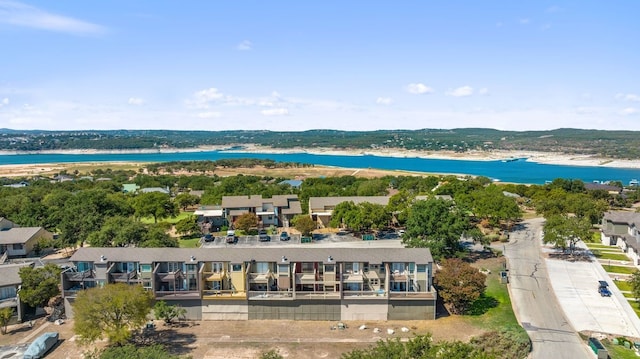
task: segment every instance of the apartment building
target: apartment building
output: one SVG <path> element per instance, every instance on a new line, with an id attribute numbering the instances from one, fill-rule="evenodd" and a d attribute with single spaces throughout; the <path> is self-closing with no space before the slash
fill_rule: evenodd
<path id="1" fill-rule="evenodd" d="M 76 268 L 62 272 L 61 279 L 67 315 L 72 317 L 72 306 L 77 293 L 84 289 L 119 282 L 142 286 L 153 293 L 156 300 L 164 300 L 173 305 L 179 305 L 187 310 L 187 318 L 195 320 L 247 320 L 270 319 L 305 320 L 390 320 L 435 319 L 436 292 L 432 282 L 432 258 L 428 248 L 371 248 L 355 241 L 353 247 L 343 248 L 313 247 L 235 247 L 190 249 L 184 248 L 81 248 L 70 258 Z"/>
<path id="2" fill-rule="evenodd" d="M 604 214 L 601 227 L 601 242 L 605 245 L 616 246 L 622 249 L 625 253 L 635 265 L 640 265 L 640 213 L 624 211 L 609 211 Z"/>
<path id="3" fill-rule="evenodd" d="M 301 206 L 297 195 L 275 195 L 270 198 L 264 198 L 260 195 L 251 195 L 247 196 L 222 196 L 222 208 L 226 218 L 229 223 L 233 223 L 240 216 L 247 213 L 253 213 L 258 217 L 260 227 L 266 227 L 273 225 L 279 227 L 288 227 L 291 220 L 295 215 L 302 214 Z"/>

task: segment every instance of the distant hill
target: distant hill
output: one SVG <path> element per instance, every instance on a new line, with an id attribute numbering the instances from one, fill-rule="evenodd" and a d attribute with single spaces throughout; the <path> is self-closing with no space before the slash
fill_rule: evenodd
<path id="1" fill-rule="evenodd" d="M 300 132 L 262 131 L 185 131 L 165 130 L 53 131 L 0 129 L 0 150 L 25 151 L 84 149 L 115 150 L 157 149 L 176 148 L 180 149 L 211 145 L 229 146 L 247 144 L 256 144 L 275 148 L 312 147 L 324 147 L 342 149 L 378 149 L 391 148 L 436 151 L 443 150 L 465 152 L 471 150 L 508 150 L 554 152 L 573 154 L 588 154 L 621 159 L 640 159 L 640 132 L 573 129 L 566 128 L 547 131 L 504 131 L 482 128 L 391 130 L 365 131 L 312 130 Z"/>

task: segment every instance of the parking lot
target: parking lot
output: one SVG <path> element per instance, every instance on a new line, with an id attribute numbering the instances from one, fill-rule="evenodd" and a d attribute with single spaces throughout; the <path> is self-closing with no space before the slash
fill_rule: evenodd
<path id="1" fill-rule="evenodd" d="M 546 262 L 552 287 L 564 312 L 576 331 L 589 331 L 620 335 L 636 338 L 640 338 L 640 320 L 626 300 L 597 260 L 571 262 L 564 260 L 547 258 Z M 598 290 L 598 281 L 606 281 L 611 292 L 611 296 L 602 296 Z M 549 253 L 553 251 L 550 247 L 543 247 L 543 251 Z"/>
<path id="2" fill-rule="evenodd" d="M 403 247 L 400 238 L 396 233 L 386 233 L 382 236 L 378 237 L 374 240 L 363 241 L 362 239 L 349 234 L 327 233 L 321 233 L 317 234 L 313 234 L 311 242 L 302 243 L 302 236 L 299 234 L 290 234 L 290 239 L 286 241 L 281 241 L 279 233 L 270 235 L 270 241 L 260 241 L 258 235 L 238 236 L 235 243 L 227 243 L 225 236 L 215 236 L 211 242 L 201 241 L 202 248 L 210 248 L 230 246 L 248 247 L 263 246 L 280 246 L 285 247 L 314 246 L 328 246 L 332 247 L 353 246 L 357 242 L 367 246 L 378 247 Z"/>

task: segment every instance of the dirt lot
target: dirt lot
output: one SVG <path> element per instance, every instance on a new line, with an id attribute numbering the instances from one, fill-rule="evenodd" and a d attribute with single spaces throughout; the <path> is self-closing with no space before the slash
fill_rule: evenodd
<path id="1" fill-rule="evenodd" d="M 431 332 L 436 340 L 453 339 L 467 340 L 472 336 L 480 334 L 481 330 L 456 317 L 449 317 L 431 321 L 395 321 L 379 322 L 371 321 L 345 322 L 347 329 L 332 329 L 338 322 L 316 321 L 211 321 L 187 322 L 182 326 L 167 327 L 157 321 L 154 340 L 168 344 L 176 354 L 189 355 L 194 359 L 207 358 L 257 358 L 263 350 L 276 349 L 286 358 L 339 358 L 343 352 L 366 347 L 381 339 L 394 338 L 407 338 L 417 334 Z M 82 347 L 78 344 L 72 330 L 73 322 L 69 321 L 59 326 L 41 320 L 33 329 L 28 329 L 26 324 L 12 327 L 7 334 L 0 338 L 0 344 L 5 345 L 31 341 L 41 333 L 49 331 L 58 331 L 63 342 L 46 358 L 56 359 L 81 358 L 83 352 L 95 346 Z M 395 334 L 391 335 L 387 334 L 388 328 L 395 329 Z M 411 329 L 408 333 L 401 332 L 402 326 Z M 366 330 L 357 329 L 363 324 L 367 326 Z M 374 328 L 382 329 L 380 333 L 373 333 Z M 103 346 L 104 342 L 96 345 Z"/>

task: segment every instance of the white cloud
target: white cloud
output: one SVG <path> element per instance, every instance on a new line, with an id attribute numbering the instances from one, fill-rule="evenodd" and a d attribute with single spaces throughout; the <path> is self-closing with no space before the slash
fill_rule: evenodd
<path id="1" fill-rule="evenodd" d="M 519 23 L 523 25 L 529 24 L 531 22 L 530 19 L 526 18 L 522 18 L 518 20 Z"/>
<path id="2" fill-rule="evenodd" d="M 287 108 L 272 108 L 270 109 L 265 109 L 261 111 L 261 114 L 265 116 L 282 116 L 290 114 Z"/>
<path id="3" fill-rule="evenodd" d="M 252 49 L 252 42 L 248 40 L 244 40 L 236 46 L 236 49 L 242 51 L 248 51 Z"/>
<path id="4" fill-rule="evenodd" d="M 146 102 L 141 98 L 132 97 L 128 99 L 128 104 L 130 105 L 139 106 L 144 104 Z"/>
<path id="5" fill-rule="evenodd" d="M 216 88 L 210 88 L 198 91 L 193 94 L 192 98 L 186 101 L 187 106 L 191 108 L 200 109 L 206 109 L 210 107 L 210 103 L 217 101 L 221 101 L 225 99 L 225 95 Z"/>
<path id="6" fill-rule="evenodd" d="M 222 116 L 223 115 L 219 112 L 202 112 L 197 114 L 197 117 L 203 119 L 218 118 Z"/>
<path id="7" fill-rule="evenodd" d="M 637 109 L 632 107 L 628 107 L 620 111 L 619 112 L 620 115 L 624 115 L 625 116 L 637 114 L 640 111 Z"/>
<path id="8" fill-rule="evenodd" d="M 433 93 L 434 91 L 433 89 L 421 83 L 410 83 L 407 87 L 407 91 L 412 94 L 418 94 Z"/>
<path id="9" fill-rule="evenodd" d="M 389 105 L 393 103 L 393 99 L 388 97 L 379 97 L 376 99 L 376 103 L 378 104 L 385 105 Z"/>
<path id="10" fill-rule="evenodd" d="M 484 95 L 483 96 L 489 95 L 489 89 L 487 88 L 481 88 L 478 90 L 478 94 L 480 95 Z"/>
<path id="11" fill-rule="evenodd" d="M 105 33 L 107 29 L 102 26 L 73 18 L 46 12 L 39 8 L 18 2 L 7 0 L 0 0 L 0 22 L 12 25 L 73 34 L 78 35 L 93 35 Z"/>
<path id="12" fill-rule="evenodd" d="M 8 105 L 10 103 L 9 98 L 5 98 L 7 97 L 3 98 L 0 102 L 0 108 L 2 108 L 4 106 Z"/>
<path id="13" fill-rule="evenodd" d="M 636 102 L 640 102 L 640 95 L 628 93 L 628 94 L 619 93 L 614 96 L 618 99 L 628 101 Z"/>
<path id="14" fill-rule="evenodd" d="M 463 86 L 447 92 L 446 95 L 456 97 L 464 97 L 473 95 L 474 91 L 472 87 L 468 86 Z"/>
<path id="15" fill-rule="evenodd" d="M 540 28 L 543 32 L 544 31 L 548 30 L 552 28 L 552 25 L 548 23 L 541 25 Z"/>

